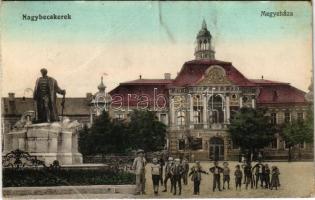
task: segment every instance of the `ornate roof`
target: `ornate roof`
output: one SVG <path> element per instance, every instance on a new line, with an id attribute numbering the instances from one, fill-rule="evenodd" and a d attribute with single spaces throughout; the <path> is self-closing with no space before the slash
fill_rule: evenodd
<path id="1" fill-rule="evenodd" d="M 205 75 L 206 70 L 211 66 L 216 65 L 220 66 L 221 67 L 225 70 L 226 74 L 226 76 L 231 83 L 236 85 L 243 86 L 255 86 L 255 84 L 249 80 L 233 66 L 231 62 L 227 62 L 216 60 L 192 60 L 185 63 L 184 64 L 180 72 L 176 78 L 175 79 L 173 83 L 174 86 L 184 87 L 185 86 L 193 86 L 197 84 Z"/>

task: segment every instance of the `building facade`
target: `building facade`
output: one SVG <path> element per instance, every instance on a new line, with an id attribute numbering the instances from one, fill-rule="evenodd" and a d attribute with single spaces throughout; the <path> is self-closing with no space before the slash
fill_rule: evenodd
<path id="1" fill-rule="evenodd" d="M 215 60 L 215 52 L 212 45 L 212 37 L 204 20 L 196 38 L 195 59 L 185 62 L 175 79 L 171 79 L 170 74 L 166 74 L 164 79 L 144 79 L 140 77 L 136 80 L 122 83 L 109 93 L 115 103 L 111 105 L 119 109 L 111 109 L 114 117 L 122 118 L 127 117 L 129 112 L 133 109 L 138 109 L 141 103 L 145 104 L 149 109 L 156 111 L 158 118 L 168 126 L 167 147 L 171 155 L 192 157 L 199 160 L 208 160 L 218 159 L 222 160 L 233 159 L 238 159 L 239 147 L 233 144 L 229 136 L 228 127 L 230 120 L 241 107 L 267 108 L 273 123 L 279 125 L 295 119 L 305 119 L 310 104 L 305 97 L 306 93 L 286 83 L 262 79 L 248 79 L 229 62 Z M 286 159 L 288 154 L 288 148 L 278 132 L 271 144 L 263 150 L 266 158 L 275 159 Z M 313 158 L 313 144 L 301 144 L 303 158 L 308 159 Z M 187 143 L 192 140 L 192 145 L 188 150 Z"/>

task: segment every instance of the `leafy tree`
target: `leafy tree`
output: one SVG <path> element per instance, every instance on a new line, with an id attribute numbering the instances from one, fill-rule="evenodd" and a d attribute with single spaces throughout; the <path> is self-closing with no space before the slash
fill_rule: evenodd
<path id="1" fill-rule="evenodd" d="M 80 151 L 83 155 L 87 155 L 90 154 L 90 145 L 89 145 L 91 142 L 87 140 L 90 140 L 89 133 L 90 132 L 87 126 L 88 125 L 84 125 L 83 129 L 81 131 L 80 129 L 79 136 L 78 144 L 79 148 L 79 153 Z"/>
<path id="2" fill-rule="evenodd" d="M 314 108 L 312 103 L 307 112 L 305 123 L 307 127 L 308 133 L 307 131 L 308 136 L 308 140 L 309 142 L 313 142 L 314 140 L 314 134 L 313 136 L 314 132 L 314 110 L 313 110 Z"/>
<path id="3" fill-rule="evenodd" d="M 128 123 L 128 127 L 130 142 L 133 149 L 141 148 L 147 151 L 156 151 L 164 149 L 165 142 L 166 126 L 157 119 L 155 112 L 149 111 L 134 110 L 130 115 L 130 122 Z"/>
<path id="4" fill-rule="evenodd" d="M 124 152 L 128 142 L 126 127 L 122 122 L 112 122 L 107 112 L 104 111 L 100 116 L 95 119 L 93 125 L 89 130 L 86 125 L 80 133 L 79 148 L 81 153 L 85 155 L 105 154 L 112 153 L 120 153 Z"/>
<path id="5" fill-rule="evenodd" d="M 163 149 L 165 142 L 166 127 L 163 123 L 159 122 L 154 112 L 148 111 L 143 111 L 135 110 L 130 115 L 130 119 L 128 122 L 119 120 L 111 120 L 107 112 L 104 112 L 94 120 L 93 126 L 89 129 L 86 125 L 80 133 L 79 147 L 81 154 L 86 155 L 106 154 L 113 153 L 126 153 L 131 150 L 141 148 L 147 151 L 155 151 Z"/>
<path id="6" fill-rule="evenodd" d="M 270 123 L 270 117 L 266 115 L 266 110 L 262 109 L 256 109 L 243 107 L 240 110 L 231 120 L 229 127 L 229 132 L 232 140 L 234 144 L 240 146 L 242 152 L 247 152 L 247 158 L 251 161 L 251 155 L 258 150 L 265 147 L 265 146 L 269 145 L 273 138 L 276 131 L 275 127 Z"/>
<path id="7" fill-rule="evenodd" d="M 289 151 L 288 152 L 288 161 L 291 161 L 292 157 L 292 148 L 297 145 L 298 145 L 299 150 L 300 152 L 300 144 L 305 143 L 303 142 L 309 143 L 313 141 L 313 130 L 314 132 L 313 123 L 313 113 L 311 109 L 310 110 L 307 114 L 305 121 L 301 120 L 295 120 L 291 122 L 284 124 L 284 126 L 282 130 L 282 135 L 285 140 L 285 141 L 288 146 Z"/>

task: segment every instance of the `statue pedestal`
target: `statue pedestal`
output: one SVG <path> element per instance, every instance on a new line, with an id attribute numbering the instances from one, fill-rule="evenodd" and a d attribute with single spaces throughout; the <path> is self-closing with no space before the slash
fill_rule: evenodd
<path id="1" fill-rule="evenodd" d="M 4 150 L 3 155 L 17 149 L 28 152 L 31 155 L 37 156 L 38 160 L 44 160 L 46 165 L 52 164 L 54 160 L 58 160 L 61 165 L 82 164 L 82 154 L 78 152 L 78 131 L 81 126 L 77 121 L 70 122 L 69 118 L 65 118 L 62 122 L 47 123 L 43 123 L 27 125 L 22 128 L 17 129 L 5 134 L 4 143 Z"/>

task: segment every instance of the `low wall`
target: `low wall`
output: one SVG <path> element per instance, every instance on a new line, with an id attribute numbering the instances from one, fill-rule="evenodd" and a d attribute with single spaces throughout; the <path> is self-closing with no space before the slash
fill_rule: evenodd
<path id="1" fill-rule="evenodd" d="M 88 185 L 86 186 L 64 186 L 42 187 L 9 187 L 3 188 L 3 196 L 11 196 L 32 195 L 52 195 L 73 194 L 135 194 L 136 189 L 136 185 Z"/>

